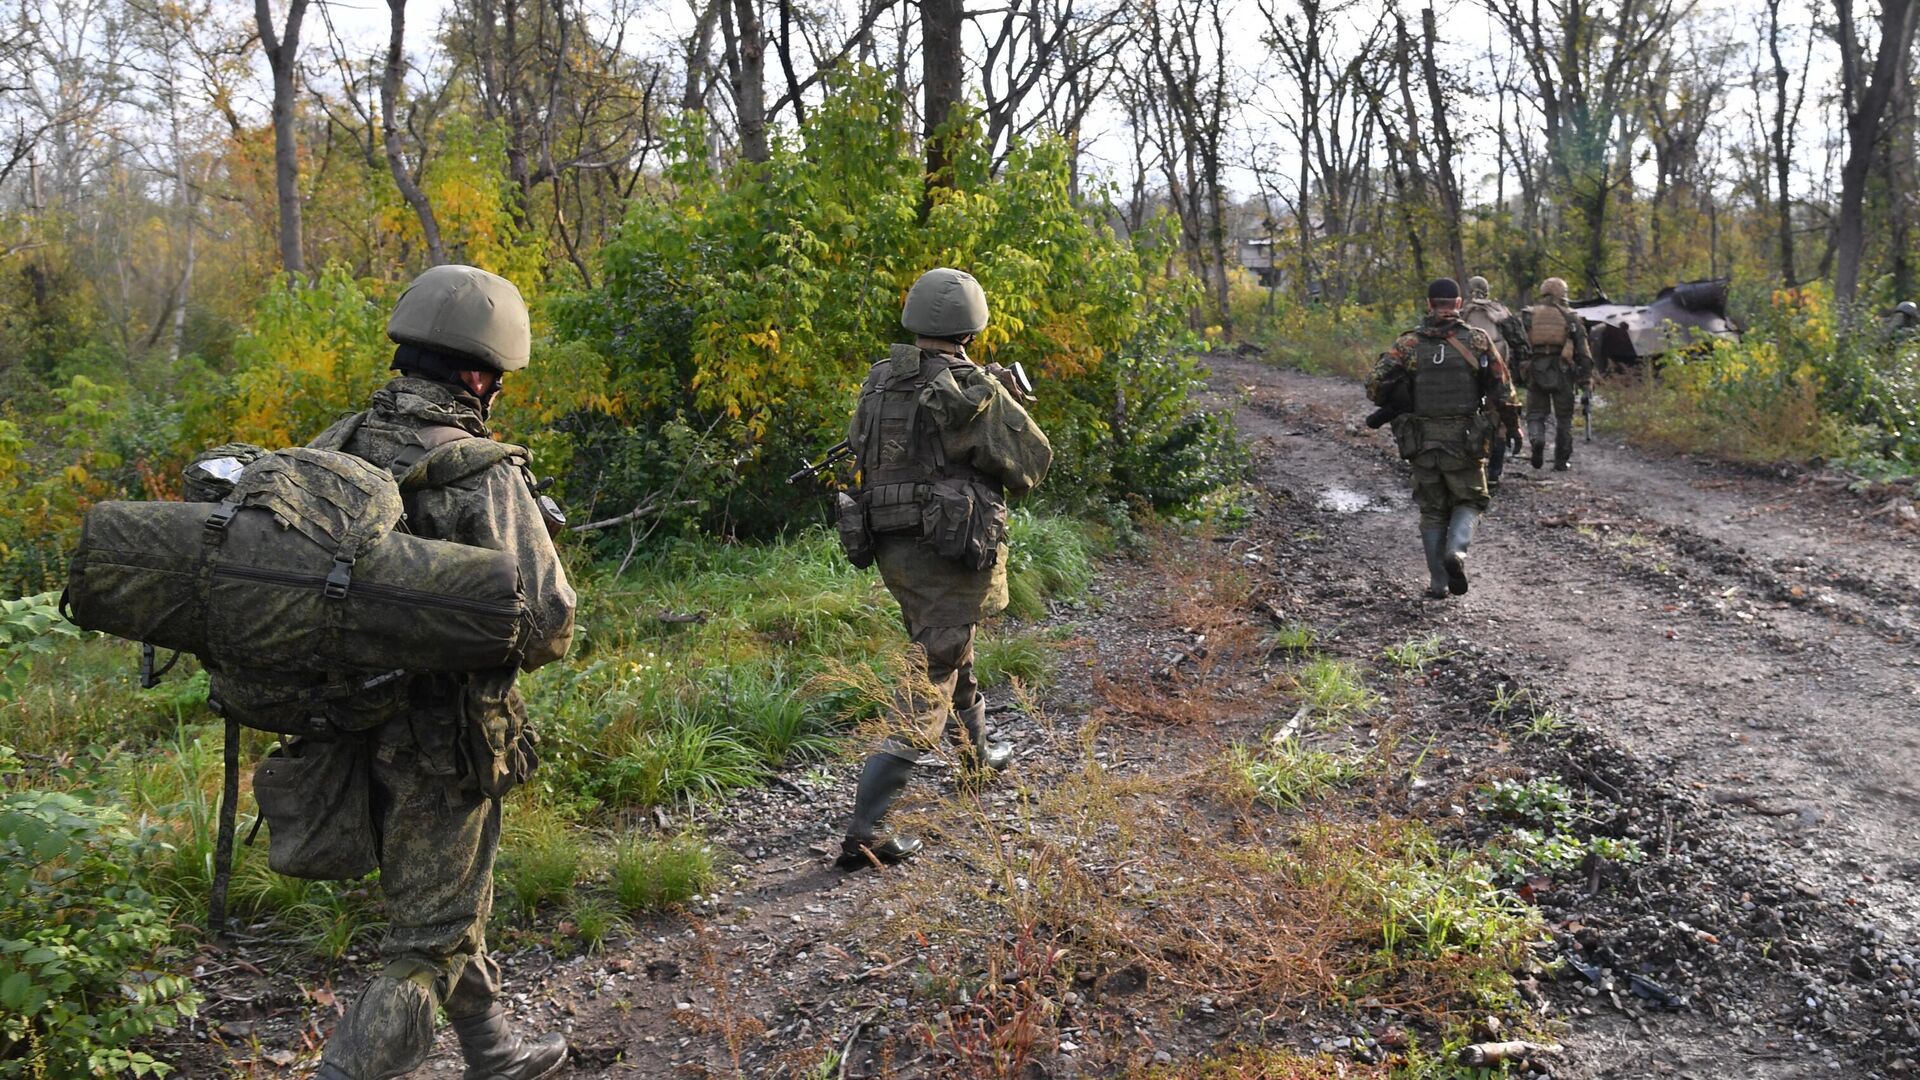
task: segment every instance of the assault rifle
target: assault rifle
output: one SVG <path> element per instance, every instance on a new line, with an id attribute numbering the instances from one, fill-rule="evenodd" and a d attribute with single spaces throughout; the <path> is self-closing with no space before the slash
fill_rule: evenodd
<path id="1" fill-rule="evenodd" d="M 1583 420 L 1585 441 L 1590 443 L 1592 439 L 1592 394 L 1590 389 L 1583 392 L 1580 404 Z"/>
<path id="2" fill-rule="evenodd" d="M 821 461 L 813 462 L 802 459 L 800 468 L 787 478 L 787 484 L 795 484 L 804 479 L 812 479 L 832 469 L 837 465 L 853 456 L 852 448 L 847 440 L 843 440 L 827 450 Z"/>

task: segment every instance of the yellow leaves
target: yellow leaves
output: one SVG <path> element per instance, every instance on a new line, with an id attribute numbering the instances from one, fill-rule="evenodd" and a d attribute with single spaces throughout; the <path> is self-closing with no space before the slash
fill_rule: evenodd
<path id="1" fill-rule="evenodd" d="M 760 331 L 751 331 L 743 334 L 742 339 L 748 343 L 759 347 L 770 353 L 776 354 L 780 351 L 781 343 L 781 337 L 778 328 L 770 328 Z"/>

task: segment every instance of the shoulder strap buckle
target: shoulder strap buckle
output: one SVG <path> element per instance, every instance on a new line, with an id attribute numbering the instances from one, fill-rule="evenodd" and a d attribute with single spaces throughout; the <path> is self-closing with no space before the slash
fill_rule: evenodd
<path id="1" fill-rule="evenodd" d="M 218 544 L 223 540 L 225 530 L 242 505 L 238 502 L 230 499 L 221 502 L 205 521 L 203 539 L 209 544 Z"/>

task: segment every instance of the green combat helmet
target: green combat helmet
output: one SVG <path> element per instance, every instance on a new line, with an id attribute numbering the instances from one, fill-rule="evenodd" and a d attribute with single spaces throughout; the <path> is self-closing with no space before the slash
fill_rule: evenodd
<path id="1" fill-rule="evenodd" d="M 393 342 L 463 356 L 490 370 L 503 373 L 525 369 L 530 359 L 529 311 L 517 287 L 506 279 L 470 265 L 443 265 L 428 269 L 415 279 L 397 301 L 386 331 Z"/>
<path id="2" fill-rule="evenodd" d="M 975 278 L 962 271 L 949 268 L 935 268 L 921 275 L 907 293 L 901 318 L 902 327 L 919 336 L 948 339 L 958 339 L 979 333 L 988 322 L 988 306 L 985 293 Z"/>
<path id="3" fill-rule="evenodd" d="M 1470 278 L 1468 282 L 1468 294 L 1470 299 L 1477 300 L 1488 299 L 1490 295 L 1490 284 L 1485 277 L 1476 275 Z"/>

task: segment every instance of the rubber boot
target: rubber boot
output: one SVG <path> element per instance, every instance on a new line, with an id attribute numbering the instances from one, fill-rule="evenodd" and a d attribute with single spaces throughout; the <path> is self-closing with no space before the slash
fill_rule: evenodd
<path id="1" fill-rule="evenodd" d="M 972 706 L 955 712 L 965 736 L 963 756 L 969 768 L 978 771 L 1002 771 L 1010 764 L 1013 754 L 1012 745 L 1007 741 L 990 738 L 986 720 L 986 700 L 977 696 Z"/>
<path id="2" fill-rule="evenodd" d="M 1421 535 L 1426 561 L 1430 576 L 1430 583 L 1424 594 L 1428 599 L 1446 599 L 1449 595 L 1449 577 L 1443 561 L 1447 531 L 1442 525 L 1422 526 Z"/>
<path id="3" fill-rule="evenodd" d="M 1531 467 L 1536 470 L 1542 469 L 1544 462 L 1544 449 L 1539 436 L 1535 436 L 1532 445 L 1530 461 Z"/>
<path id="4" fill-rule="evenodd" d="M 1466 552 L 1473 538 L 1474 526 L 1480 514 L 1479 509 L 1469 506 L 1460 506 L 1454 508 L 1446 534 L 1443 564 L 1446 574 L 1448 591 L 1455 596 L 1467 594 L 1469 586 L 1466 567 Z"/>
<path id="5" fill-rule="evenodd" d="M 431 977 L 400 978 L 385 972 L 375 977 L 346 1012 L 324 1047 L 322 1068 L 315 1074 L 323 1080 L 393 1080 L 411 1073 L 425 1063 L 432 1049 L 435 1002 L 429 987 Z"/>
<path id="6" fill-rule="evenodd" d="M 899 863 L 919 850 L 923 844 L 919 839 L 894 835 L 876 843 L 878 829 L 888 809 L 907 783 L 915 765 L 914 761 L 886 751 L 873 753 L 866 761 L 858 783 L 853 814 L 836 865 L 845 870 L 853 870 L 876 864 L 891 865 Z"/>
<path id="7" fill-rule="evenodd" d="M 564 1037 L 557 1033 L 548 1033 L 528 1042 L 510 1031 L 505 1010 L 497 1004 L 486 1011 L 472 1016 L 449 1019 L 467 1066 L 462 1080 L 538 1080 L 556 1075 L 567 1061 L 568 1047 Z"/>
<path id="8" fill-rule="evenodd" d="M 1570 467 L 1570 462 L 1574 449 L 1573 436 L 1570 423 L 1565 430 L 1557 430 L 1555 442 L 1555 461 L 1553 467 L 1555 471 L 1568 471 Z"/>

